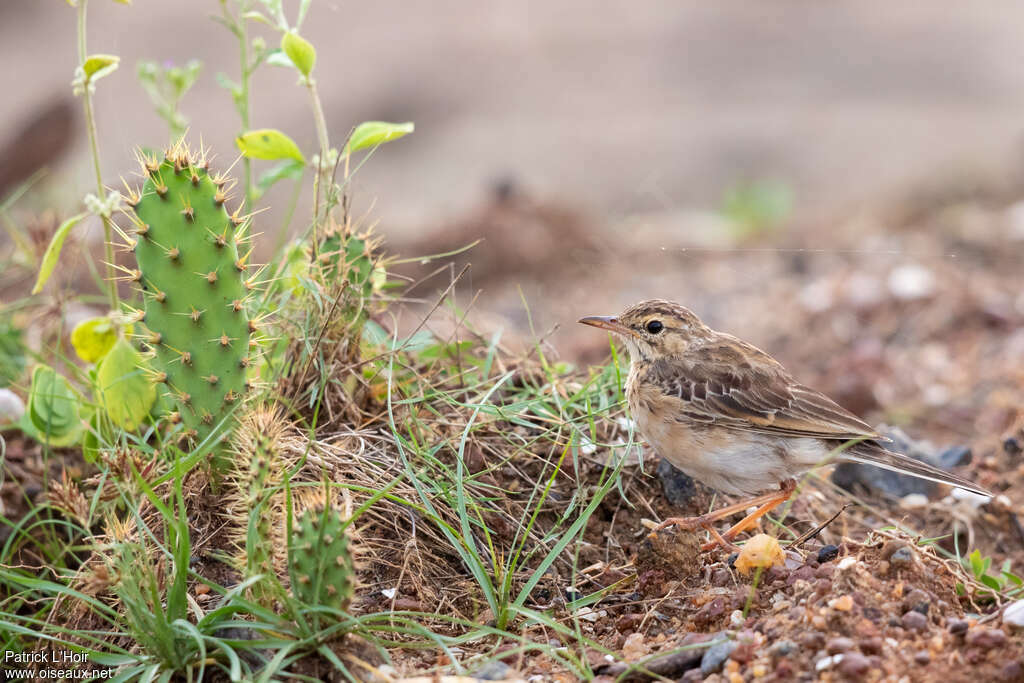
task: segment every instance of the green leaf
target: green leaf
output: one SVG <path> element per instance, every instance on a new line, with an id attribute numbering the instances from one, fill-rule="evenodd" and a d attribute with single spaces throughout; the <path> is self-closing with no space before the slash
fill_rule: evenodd
<path id="1" fill-rule="evenodd" d="M 267 52 L 265 62 L 269 65 L 287 68 L 295 68 L 295 66 L 287 55 L 280 49 L 274 49 Z"/>
<path id="2" fill-rule="evenodd" d="M 971 553 L 968 558 L 970 567 L 976 578 L 980 578 L 985 573 L 985 564 L 983 559 L 979 550 L 976 550 Z"/>
<path id="3" fill-rule="evenodd" d="M 304 76 L 308 77 L 312 71 L 314 67 L 316 59 L 316 51 L 312 44 L 293 31 L 284 34 L 281 41 L 281 49 L 288 57 L 292 63 L 299 71 Z"/>
<path id="4" fill-rule="evenodd" d="M 94 463 L 98 461 L 100 450 L 99 432 L 100 426 L 100 417 L 97 411 L 93 416 L 89 423 L 89 428 L 83 432 L 82 444 L 83 456 L 84 460 L 89 463 Z"/>
<path id="5" fill-rule="evenodd" d="M 364 148 L 376 146 L 399 138 L 414 131 L 414 122 L 394 123 L 375 121 L 368 121 L 358 125 L 351 135 L 347 146 L 350 153 Z"/>
<path id="6" fill-rule="evenodd" d="M 80 435 L 82 428 L 79 411 L 79 399 L 67 379 L 57 374 L 53 368 L 45 365 L 39 365 L 34 368 L 28 403 L 28 414 L 32 425 L 38 432 L 41 440 L 49 442 L 54 445 L 68 445 L 75 442 Z"/>
<path id="7" fill-rule="evenodd" d="M 53 272 L 62 249 L 70 230 L 89 214 L 83 212 L 67 219 L 59 226 L 45 252 L 43 256 L 37 279 L 31 293 L 38 294 Z"/>
<path id="8" fill-rule="evenodd" d="M 22 331 L 14 326 L 9 320 L 0 319 L 0 388 L 8 386 L 21 378 L 26 366 L 26 348 L 22 338 Z"/>
<path id="9" fill-rule="evenodd" d="M 268 160 L 287 159 L 293 159 L 304 164 L 305 160 L 297 145 L 290 137 L 275 129 L 259 129 L 246 132 L 236 138 L 236 144 L 245 157 Z"/>
<path id="10" fill-rule="evenodd" d="M 995 591 L 1000 591 L 1002 587 L 998 580 L 993 577 L 989 575 L 984 575 L 978 578 L 981 583 Z"/>
<path id="11" fill-rule="evenodd" d="M 261 12 L 254 10 L 242 13 L 241 17 L 244 19 L 259 22 L 272 27 L 273 23 L 264 15 Z"/>
<path id="12" fill-rule="evenodd" d="M 275 165 L 267 171 L 261 174 L 257 182 L 258 193 L 255 199 L 258 199 L 275 184 L 284 179 L 297 179 L 302 176 L 305 166 L 301 161 L 290 159 L 281 162 Z"/>
<path id="13" fill-rule="evenodd" d="M 113 72 L 118 68 L 120 57 L 108 54 L 97 54 L 88 56 L 82 66 L 86 82 L 95 81 Z"/>
<path id="14" fill-rule="evenodd" d="M 97 386 L 101 405 L 107 413 L 114 424 L 129 431 L 134 430 L 148 414 L 156 398 L 156 387 L 147 375 L 143 365 L 144 361 L 142 355 L 123 338 L 119 338 L 112 348 L 103 359 L 97 370 Z"/>
<path id="15" fill-rule="evenodd" d="M 71 336 L 71 342 L 78 356 L 84 361 L 90 363 L 95 363 L 108 353 L 117 340 L 117 330 L 108 317 L 97 317 L 80 322 L 73 330 Z"/>

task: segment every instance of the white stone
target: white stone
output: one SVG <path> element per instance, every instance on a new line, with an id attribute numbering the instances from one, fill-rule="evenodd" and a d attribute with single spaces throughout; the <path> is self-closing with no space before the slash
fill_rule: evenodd
<path id="1" fill-rule="evenodd" d="M 845 570 L 857 564 L 858 560 L 853 556 L 846 556 L 837 565 L 838 570 Z"/>
<path id="2" fill-rule="evenodd" d="M 950 495 L 958 502 L 963 502 L 972 508 L 976 509 L 992 500 L 992 496 L 987 496 L 970 491 L 955 486 L 952 490 Z"/>
<path id="3" fill-rule="evenodd" d="M 911 300 L 923 298 L 932 294 L 935 289 L 935 278 L 932 271 L 917 264 L 906 264 L 893 269 L 888 278 L 888 287 L 892 295 L 901 300 Z"/>
<path id="4" fill-rule="evenodd" d="M 25 405 L 21 398 L 10 389 L 0 389 L 0 424 L 12 423 L 16 422 L 21 418 L 25 411 Z"/>
<path id="5" fill-rule="evenodd" d="M 1007 606 L 1004 611 L 1002 617 L 1003 623 L 1015 628 L 1024 628 L 1024 600 L 1019 600 Z"/>
<path id="6" fill-rule="evenodd" d="M 926 495 L 918 493 L 911 493 L 900 499 L 899 504 L 901 508 L 911 510 L 923 508 L 927 506 L 930 501 Z"/>

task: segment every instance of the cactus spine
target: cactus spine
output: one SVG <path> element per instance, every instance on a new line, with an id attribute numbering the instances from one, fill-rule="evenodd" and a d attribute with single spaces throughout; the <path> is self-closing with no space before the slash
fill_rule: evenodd
<path id="1" fill-rule="evenodd" d="M 236 215 L 230 217 L 225 208 L 227 180 L 210 175 L 204 154 L 194 155 L 182 141 L 168 150 L 162 161 L 146 156 L 141 159 L 145 180 L 141 193 L 129 197 L 135 231 L 136 279 L 144 294 L 145 310 L 141 319 L 150 332 L 144 339 L 153 351 L 156 379 L 166 386 L 177 411 L 170 418 L 183 424 L 184 434 L 194 445 L 210 436 L 245 394 L 253 328 L 244 304 L 252 282 L 246 279 L 246 257 L 239 257 L 239 247 L 245 240 L 246 222 Z M 221 448 L 214 447 L 214 472 L 222 471 Z"/>
<path id="2" fill-rule="evenodd" d="M 355 567 L 346 527 L 349 515 L 337 506 L 326 502 L 321 490 L 306 504 L 298 503 L 295 508 L 292 528 L 289 539 L 288 561 L 293 593 L 296 599 L 306 604 L 324 606 L 346 611 L 351 601 L 355 586 Z"/>
<path id="3" fill-rule="evenodd" d="M 228 493 L 229 508 L 234 512 L 235 543 L 240 551 L 235 562 L 247 578 L 262 574 L 263 579 L 252 586 L 250 593 L 256 601 L 271 607 L 280 586 L 276 578 L 276 559 L 285 555 L 279 548 L 281 536 L 274 527 L 275 520 L 280 520 L 280 515 L 273 502 L 275 488 L 279 483 L 281 472 L 287 466 L 281 454 L 282 442 L 288 423 L 279 409 L 259 405 L 244 416 L 232 439 L 233 469 L 231 480 L 232 486 Z"/>

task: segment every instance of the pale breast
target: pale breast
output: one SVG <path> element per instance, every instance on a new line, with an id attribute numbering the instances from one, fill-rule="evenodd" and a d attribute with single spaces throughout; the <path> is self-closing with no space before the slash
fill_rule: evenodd
<path id="1" fill-rule="evenodd" d="M 656 388 L 642 383 L 629 382 L 627 386 L 628 403 L 639 432 L 660 455 L 689 476 L 722 493 L 752 496 L 778 487 L 781 482 L 798 476 L 823 460 L 828 455 L 828 449 L 822 441 L 812 438 L 784 437 L 694 421 L 681 415 L 670 400 Z"/>

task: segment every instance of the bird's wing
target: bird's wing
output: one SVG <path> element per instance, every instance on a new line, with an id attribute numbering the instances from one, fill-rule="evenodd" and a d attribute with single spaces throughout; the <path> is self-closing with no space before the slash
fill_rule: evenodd
<path id="1" fill-rule="evenodd" d="M 735 338 L 725 338 L 688 351 L 686 359 L 662 358 L 651 363 L 643 380 L 658 387 L 664 395 L 677 399 L 680 418 L 739 429 L 777 434 L 832 439 L 884 439 L 867 424 L 823 394 L 796 382 L 777 361 L 758 349 Z"/>

